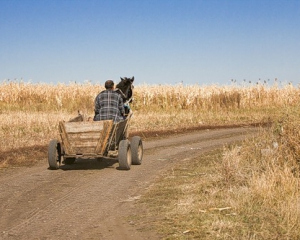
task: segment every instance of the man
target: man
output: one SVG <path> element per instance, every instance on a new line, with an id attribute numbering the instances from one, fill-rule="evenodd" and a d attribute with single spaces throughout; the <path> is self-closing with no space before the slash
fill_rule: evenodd
<path id="1" fill-rule="evenodd" d="M 107 120 L 113 120 L 114 122 L 118 122 L 124 120 L 124 118 L 123 117 L 125 113 L 123 101 L 121 95 L 114 91 L 114 82 L 111 80 L 107 80 L 105 83 L 105 88 L 107 89 L 99 93 L 95 99 L 95 112 L 94 121 Z"/>

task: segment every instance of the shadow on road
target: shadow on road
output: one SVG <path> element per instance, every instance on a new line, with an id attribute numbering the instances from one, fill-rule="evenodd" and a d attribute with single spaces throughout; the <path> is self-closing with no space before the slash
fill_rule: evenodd
<path id="1" fill-rule="evenodd" d="M 86 159 L 82 158 L 77 158 L 73 164 L 64 164 L 64 163 L 58 168 L 65 171 L 74 170 L 101 170 L 105 168 L 117 168 L 116 166 L 112 166 L 119 162 L 118 161 L 116 158 L 110 158 L 106 157 L 105 159 L 104 157 L 102 158 L 94 159 L 90 158 Z"/>

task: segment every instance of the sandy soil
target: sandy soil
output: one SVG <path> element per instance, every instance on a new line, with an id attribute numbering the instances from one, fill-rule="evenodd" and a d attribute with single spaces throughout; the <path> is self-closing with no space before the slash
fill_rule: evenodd
<path id="1" fill-rule="evenodd" d="M 0 239 L 90 239 L 121 240 L 132 239 L 139 240 L 152 239 L 160 239 L 159 235 L 148 228 L 144 228 L 129 217 L 142 211 L 137 208 L 135 203 L 163 172 L 177 163 L 186 159 L 196 157 L 206 151 L 222 147 L 223 145 L 239 141 L 257 132 L 257 128 L 250 127 L 196 131 L 186 134 L 178 134 L 159 139 L 144 140 L 144 155 L 142 165 L 134 166 L 128 171 L 119 171 L 116 159 L 104 159 L 100 162 L 93 159 L 77 159 L 74 165 L 63 165 L 57 170 L 48 170 L 47 153 L 45 153 L 45 161 L 29 168 L 21 167 L 0 170 Z"/>

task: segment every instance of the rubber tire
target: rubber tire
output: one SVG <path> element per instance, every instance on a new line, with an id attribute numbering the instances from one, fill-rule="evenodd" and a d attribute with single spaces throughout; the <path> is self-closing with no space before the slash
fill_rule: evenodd
<path id="1" fill-rule="evenodd" d="M 125 140 L 121 140 L 119 144 L 118 157 L 119 165 L 119 169 L 124 170 L 129 170 L 131 166 L 132 162 L 131 151 L 131 149 L 129 141 L 127 139 Z"/>
<path id="2" fill-rule="evenodd" d="M 132 164 L 135 165 L 141 165 L 143 156 L 143 146 L 141 138 L 138 136 L 134 136 L 131 140 L 130 146 L 131 144 L 132 160 Z"/>
<path id="3" fill-rule="evenodd" d="M 61 147 L 60 143 L 56 140 L 51 140 L 48 147 L 48 161 L 50 169 L 55 170 L 57 170 L 59 168 L 61 161 Z"/>
<path id="4" fill-rule="evenodd" d="M 74 163 L 76 159 L 75 157 L 70 157 L 72 158 L 66 158 L 65 157 L 64 162 L 66 165 L 70 165 L 74 164 Z"/>

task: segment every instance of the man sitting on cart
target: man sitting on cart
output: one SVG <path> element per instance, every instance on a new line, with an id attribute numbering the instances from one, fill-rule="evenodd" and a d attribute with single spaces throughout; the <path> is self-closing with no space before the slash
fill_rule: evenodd
<path id="1" fill-rule="evenodd" d="M 95 99 L 95 112 L 94 121 L 107 120 L 113 120 L 114 122 L 118 122 L 124 120 L 125 112 L 123 101 L 121 95 L 114 91 L 115 86 L 113 80 L 107 80 L 105 83 L 105 90 L 99 93 Z"/>

